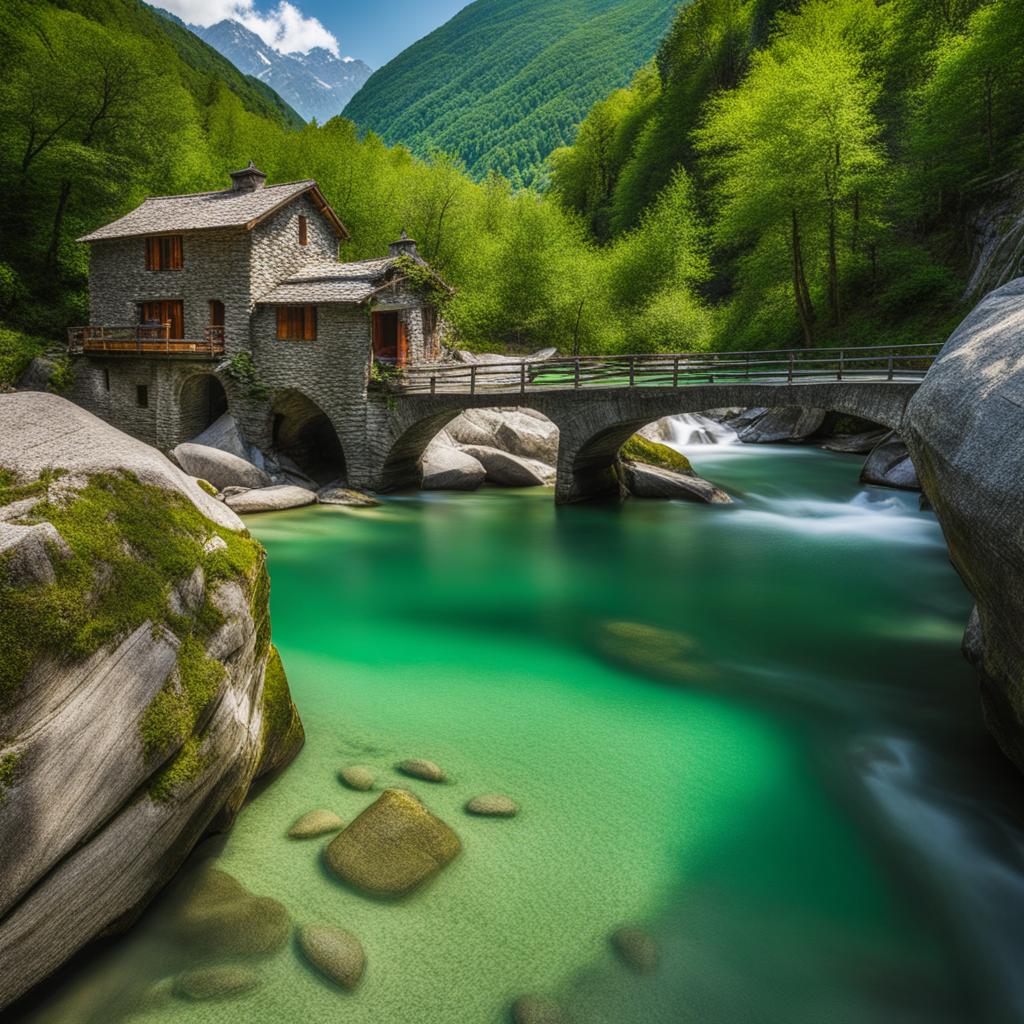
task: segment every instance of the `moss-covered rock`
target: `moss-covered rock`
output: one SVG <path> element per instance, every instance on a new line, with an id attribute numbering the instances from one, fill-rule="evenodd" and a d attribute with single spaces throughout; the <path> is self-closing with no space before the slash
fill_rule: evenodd
<path id="1" fill-rule="evenodd" d="M 288 831 L 289 838 L 298 839 L 312 838 L 340 831 L 344 826 L 343 820 L 334 812 L 323 809 L 317 809 L 301 815 L 294 823 Z"/>
<path id="2" fill-rule="evenodd" d="M 620 458 L 631 461 L 645 464 L 683 474 L 693 473 L 692 465 L 686 456 L 672 448 L 644 437 L 640 434 L 635 434 L 620 448 Z"/>
<path id="3" fill-rule="evenodd" d="M 175 979 L 173 986 L 173 993 L 181 998 L 196 1001 L 204 1001 L 234 998 L 256 989 L 260 984 L 260 978 L 255 972 L 244 966 L 227 964 L 198 968 L 184 972 Z"/>
<path id="4" fill-rule="evenodd" d="M 434 875 L 455 857 L 461 848 L 461 843 L 449 826 L 435 816 L 412 794 L 404 790 L 388 789 L 331 842 L 325 852 L 326 864 L 336 876 L 359 889 L 377 896 L 394 897 L 405 895 Z"/>

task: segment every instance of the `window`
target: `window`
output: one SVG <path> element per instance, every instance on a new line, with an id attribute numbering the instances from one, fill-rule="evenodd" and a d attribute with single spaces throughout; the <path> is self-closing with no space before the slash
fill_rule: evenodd
<path id="1" fill-rule="evenodd" d="M 209 301 L 209 326 L 214 327 L 223 327 L 225 322 L 224 318 L 225 314 L 225 307 L 222 301 L 214 299 Z"/>
<path id="2" fill-rule="evenodd" d="M 136 386 L 136 402 L 138 407 L 143 408 L 148 408 L 149 404 L 148 395 L 148 386 L 140 384 Z"/>
<path id="3" fill-rule="evenodd" d="M 182 300 L 158 300 L 143 303 L 141 307 L 141 325 L 143 329 L 140 334 L 144 340 L 184 339 L 184 317 Z"/>
<path id="4" fill-rule="evenodd" d="M 182 235 L 163 236 L 146 238 L 146 269 L 155 271 L 162 270 L 179 270 L 183 268 Z"/>
<path id="5" fill-rule="evenodd" d="M 308 239 L 308 234 L 307 217 L 300 215 L 298 218 L 298 238 L 299 244 L 303 246 L 307 245 Z"/>
<path id="6" fill-rule="evenodd" d="M 317 314 L 315 305 L 303 306 L 281 306 L 277 308 L 277 340 L 316 340 L 317 334 Z"/>

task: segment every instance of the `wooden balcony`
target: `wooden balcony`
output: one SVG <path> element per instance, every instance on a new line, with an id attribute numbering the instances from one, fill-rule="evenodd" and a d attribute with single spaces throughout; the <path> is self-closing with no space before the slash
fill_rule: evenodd
<path id="1" fill-rule="evenodd" d="M 68 332 L 69 352 L 73 354 L 161 357 L 215 358 L 224 355 L 224 328 L 220 326 L 205 327 L 203 339 L 180 339 L 171 337 L 171 322 L 115 326 L 90 326 L 70 328 Z"/>

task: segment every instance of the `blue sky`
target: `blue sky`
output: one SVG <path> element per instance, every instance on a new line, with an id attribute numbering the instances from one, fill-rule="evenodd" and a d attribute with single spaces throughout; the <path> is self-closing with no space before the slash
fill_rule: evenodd
<path id="1" fill-rule="evenodd" d="M 334 0 L 151 0 L 192 24 L 208 26 L 226 18 L 239 21 L 262 37 L 264 42 L 284 52 L 322 46 L 341 56 L 351 56 L 365 61 L 376 69 L 417 40 L 445 22 L 467 4 L 468 0 Z"/>

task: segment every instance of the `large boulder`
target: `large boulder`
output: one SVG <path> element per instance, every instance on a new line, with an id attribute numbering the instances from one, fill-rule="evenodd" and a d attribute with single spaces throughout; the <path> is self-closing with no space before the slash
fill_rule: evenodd
<path id="1" fill-rule="evenodd" d="M 684 474 L 646 464 L 622 461 L 622 480 L 627 491 L 636 498 L 663 499 L 677 499 L 714 504 L 731 504 L 732 500 L 726 492 L 695 474 Z"/>
<path id="2" fill-rule="evenodd" d="M 0 782 L 0 1008 L 34 985 L 93 939 L 125 925 L 170 878 L 208 828 L 227 828 L 256 776 L 292 758 L 303 740 L 282 667 L 269 641 L 268 583 L 262 549 L 244 533 L 242 521 L 161 454 L 59 397 L 43 393 L 0 394 L 0 462 L 19 500 L 0 509 L 0 519 L 17 528 L 43 526 L 48 545 L 68 566 L 55 584 L 44 569 L 16 576 L 0 571 L 0 762 L 6 769 Z"/>
<path id="3" fill-rule="evenodd" d="M 796 407 L 782 407 L 771 409 L 751 409 L 729 422 L 737 431 L 739 440 L 745 443 L 771 443 L 802 442 L 816 434 L 826 421 L 827 414 L 825 410 Z"/>
<path id="4" fill-rule="evenodd" d="M 921 489 L 915 467 L 906 445 L 902 439 L 894 434 L 890 434 L 871 451 L 859 476 L 862 483 L 916 491 Z"/>
<path id="5" fill-rule="evenodd" d="M 341 879 L 360 890 L 380 897 L 397 897 L 409 893 L 435 874 L 458 854 L 462 844 L 449 826 L 435 816 L 412 794 L 405 790 L 388 789 L 328 845 L 324 858 L 331 871 Z"/>
<path id="6" fill-rule="evenodd" d="M 504 486 L 519 487 L 547 486 L 555 482 L 555 471 L 553 467 L 533 459 L 524 458 L 500 449 L 481 445 L 469 445 L 462 448 L 463 453 L 472 457 L 485 468 L 487 481 Z"/>
<path id="7" fill-rule="evenodd" d="M 559 437 L 558 428 L 553 422 L 531 410 L 498 408 L 469 410 L 461 414 L 447 426 L 447 432 L 456 443 L 465 446 L 477 445 L 499 449 L 508 453 L 554 466 L 557 462 Z"/>
<path id="8" fill-rule="evenodd" d="M 244 439 L 233 416 L 229 413 L 225 413 L 200 434 L 190 439 L 190 443 L 223 451 L 247 461 L 253 461 L 250 448 Z"/>
<path id="9" fill-rule="evenodd" d="M 478 460 L 456 448 L 446 433 L 442 432 L 430 443 L 420 461 L 421 479 L 421 488 L 425 490 L 443 490 L 472 491 L 478 489 L 486 478 L 486 470 Z"/>
<path id="10" fill-rule="evenodd" d="M 291 484 L 282 484 L 251 489 L 240 493 L 233 493 L 225 498 L 225 504 L 239 514 L 248 514 L 286 510 L 308 506 L 317 502 L 317 494 L 313 491 Z"/>
<path id="11" fill-rule="evenodd" d="M 964 642 L 978 669 L 987 722 L 1006 754 L 1024 771 L 1024 571 L 1024 334 L 1024 277 L 993 291 L 972 311 L 949 339 L 911 402 L 901 429 L 924 488 L 942 526 L 953 563 L 977 602 L 977 626 Z"/>
<path id="12" fill-rule="evenodd" d="M 267 487 L 271 482 L 269 475 L 245 459 L 226 451 L 190 442 L 178 445 L 170 454 L 188 475 L 209 481 L 218 491 L 230 486 L 252 488 Z"/>

